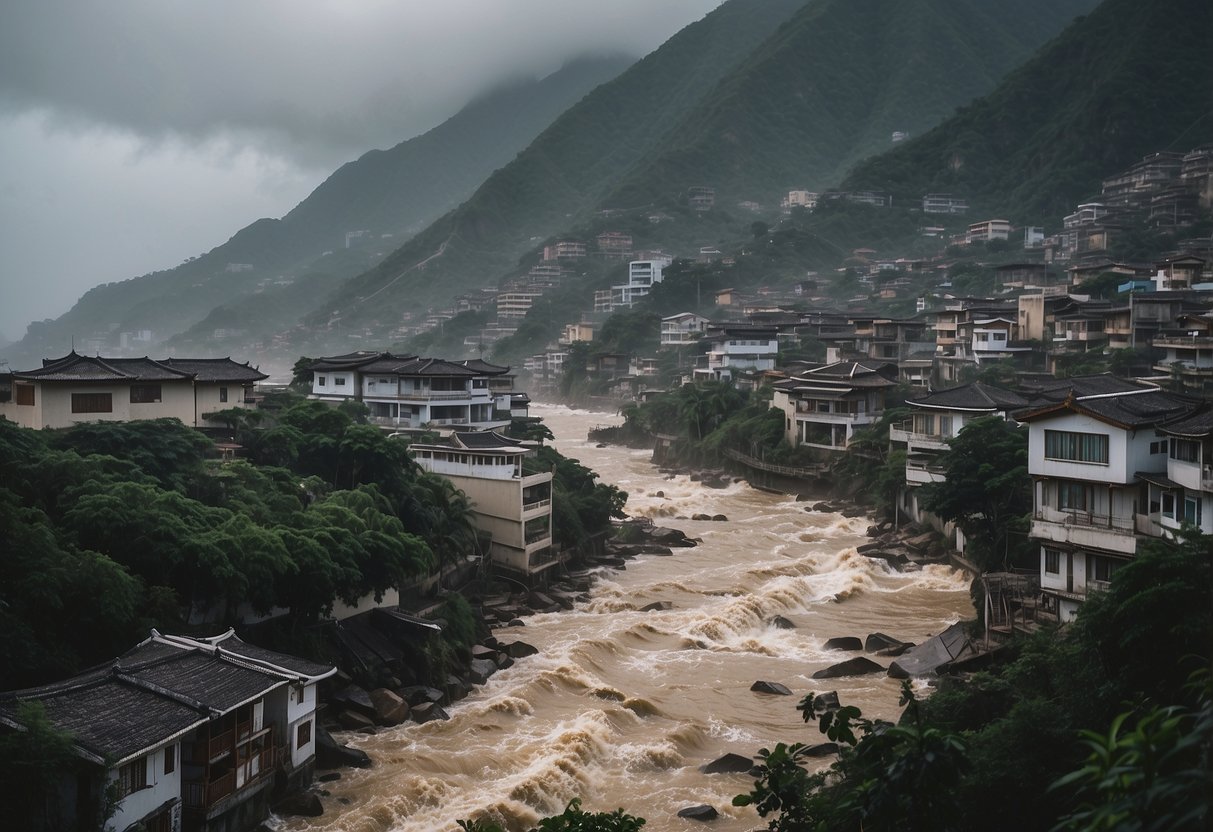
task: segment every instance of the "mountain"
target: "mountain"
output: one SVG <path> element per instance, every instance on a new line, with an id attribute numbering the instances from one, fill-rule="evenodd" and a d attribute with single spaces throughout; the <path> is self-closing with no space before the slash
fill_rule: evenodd
<path id="1" fill-rule="evenodd" d="M 789 188 L 830 184 L 855 160 L 889 146 L 893 130 L 924 131 L 994 84 L 1095 0 L 1026 0 L 1010 5 L 970 0 L 825 0 L 779 5 L 761 0 L 730 0 L 570 110 L 462 204 L 369 271 L 342 286 L 307 318 L 310 333 L 360 332 L 371 339 L 424 307 L 491 282 L 519 266 L 519 258 L 553 235 L 616 226 L 643 229 L 657 206 L 676 220 L 651 234 L 635 234 L 664 245 L 687 245 L 697 233 L 705 242 L 738 199 L 774 204 Z M 705 218 L 685 209 L 688 186 L 714 186 L 721 211 Z"/>
<path id="2" fill-rule="evenodd" d="M 73 334 L 84 338 L 113 330 L 152 330 L 157 341 L 188 328 L 209 316 L 223 323 L 228 317 L 214 308 L 225 304 L 247 318 L 250 305 L 262 307 L 253 318 L 263 325 L 290 324 L 303 310 L 284 315 L 284 285 L 297 280 L 309 293 L 308 305 L 342 279 L 363 271 L 407 237 L 465 199 L 494 170 L 509 161 L 562 112 L 596 86 L 620 74 L 634 59 L 614 55 L 575 59 L 542 80 L 516 80 L 480 96 L 438 127 L 387 150 L 373 150 L 341 167 L 282 219 L 261 219 L 244 228 L 225 243 L 178 267 L 90 289 L 62 318 L 33 325 L 23 344 L 4 353 L 20 364 L 61 352 Z M 261 304 L 263 294 L 278 300 Z M 365 232 L 347 239 L 347 232 Z"/>
<path id="3" fill-rule="evenodd" d="M 510 163 L 490 176 L 468 201 L 434 223 L 371 270 L 349 282 L 317 308 L 307 321 L 311 328 L 327 325 L 335 309 L 349 322 L 390 328 L 408 309 L 487 284 L 516 263 L 518 256 L 544 237 L 571 225 L 573 218 L 585 215 L 612 190 L 621 174 L 650 154 L 679 120 L 802 5 L 805 0 L 728 0 L 701 20 L 682 29 L 652 53 L 569 109 Z"/>
<path id="4" fill-rule="evenodd" d="M 1213 5 L 1207 0 L 1107 0 L 1044 47 L 1032 60 L 1008 76 L 998 88 L 924 135 L 892 151 L 858 165 L 843 181 L 844 189 L 881 189 L 908 204 L 931 192 L 948 192 L 968 198 L 972 209 L 1036 225 L 1045 225 L 1072 211 L 1075 204 L 1099 193 L 1101 179 L 1125 168 L 1152 151 L 1186 150 L 1213 140 Z"/>
<path id="5" fill-rule="evenodd" d="M 819 191 L 835 185 L 855 162 L 891 148 L 893 132 L 918 135 L 951 115 L 956 108 L 993 89 L 1002 78 L 1081 13 L 1091 8 L 1096 0 L 1018 0 L 1014 4 L 964 0 L 820 0 L 805 7 L 721 84 L 671 135 L 663 152 L 646 160 L 611 197 L 607 205 L 627 206 L 662 199 L 697 185 L 713 186 L 718 204 L 732 205 L 741 199 L 769 205 L 793 187 Z"/>

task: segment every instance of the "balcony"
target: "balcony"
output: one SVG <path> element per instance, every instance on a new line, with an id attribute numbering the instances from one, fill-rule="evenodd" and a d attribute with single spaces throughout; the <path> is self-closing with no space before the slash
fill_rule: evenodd
<path id="1" fill-rule="evenodd" d="M 947 439 L 951 438 L 938 433 L 922 433 L 914 432 L 912 422 L 908 420 L 896 423 L 890 427 L 890 440 L 903 442 L 907 443 L 907 450 L 918 448 L 939 451 L 948 451 Z"/>
<path id="2" fill-rule="evenodd" d="M 1037 508 L 1033 516 L 1031 536 L 1043 540 L 1131 555 L 1135 553 L 1138 530 L 1138 519 L 1132 515 L 1114 515 L 1056 509 L 1046 506 Z"/>
<path id="3" fill-rule="evenodd" d="M 373 388 L 367 388 L 364 396 L 369 399 L 378 400 L 407 401 L 445 401 L 468 400 L 474 398 L 487 398 L 487 390 L 480 389 L 474 390 L 450 391 L 409 390 L 399 391 L 392 389 L 386 389 L 380 393 Z"/>
<path id="4" fill-rule="evenodd" d="M 907 483 L 918 484 L 938 483 L 946 481 L 946 473 L 943 465 L 934 459 L 920 459 L 908 458 L 906 464 L 905 475 Z"/>

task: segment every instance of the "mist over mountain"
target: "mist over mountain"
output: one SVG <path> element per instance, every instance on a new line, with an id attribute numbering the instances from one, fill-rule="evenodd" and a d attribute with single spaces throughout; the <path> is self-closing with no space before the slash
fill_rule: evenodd
<path id="1" fill-rule="evenodd" d="M 558 115 L 594 87 L 623 71 L 634 59 L 616 54 L 580 58 L 541 80 L 517 80 L 478 97 L 441 125 L 386 150 L 373 150 L 342 166 L 282 219 L 258 219 L 215 248 L 172 269 L 93 288 L 58 320 L 32 324 L 24 340 L 4 353 L 15 365 L 35 362 L 45 355 L 62 353 L 75 335 L 78 343 L 104 350 L 122 347 L 117 336 L 124 331 L 146 349 L 209 318 L 216 324 L 169 346 L 202 348 L 215 331 L 238 331 L 246 321 L 263 328 L 289 324 L 339 281 L 364 270 L 410 235 L 467 197 L 493 170 L 509 161 Z M 297 309 L 281 299 L 297 281 L 302 305 Z"/>
<path id="2" fill-rule="evenodd" d="M 603 86 L 563 116 L 511 163 L 494 174 L 470 199 L 367 272 L 342 286 L 307 318 L 309 338 L 331 336 L 328 343 L 338 344 L 342 333 L 389 331 L 411 312 L 489 282 L 518 266 L 518 259 L 550 236 L 589 229 L 600 208 L 610 211 L 615 225 L 642 224 L 650 212 L 669 212 L 673 223 L 661 228 L 668 240 L 686 241 L 692 228 L 712 223 L 685 210 L 687 187 L 711 186 L 723 211 L 734 211 L 738 199 L 772 206 L 791 188 L 829 185 L 859 158 L 890 146 L 892 130 L 924 131 L 985 91 L 1094 2 L 1033 0 L 1010 7 L 965 0 L 888 0 L 861 4 L 831 0 L 786 5 L 733 0 L 679 34 L 612 83 Z"/>

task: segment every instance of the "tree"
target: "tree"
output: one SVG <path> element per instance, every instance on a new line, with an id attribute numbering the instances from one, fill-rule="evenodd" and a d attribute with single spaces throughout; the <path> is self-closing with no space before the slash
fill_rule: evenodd
<path id="1" fill-rule="evenodd" d="M 1033 507 L 1027 470 L 1027 428 L 1015 427 L 996 415 L 970 421 L 949 443 L 949 452 L 942 457 L 946 480 L 922 487 L 923 507 L 947 521 L 955 522 L 965 533 L 978 566 L 986 571 L 1007 565 L 1012 559 L 1010 536 L 1018 528 L 1022 528 L 1023 520 Z"/>

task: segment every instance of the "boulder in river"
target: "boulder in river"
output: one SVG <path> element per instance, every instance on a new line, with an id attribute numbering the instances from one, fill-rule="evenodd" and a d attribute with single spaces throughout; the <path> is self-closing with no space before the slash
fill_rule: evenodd
<path id="1" fill-rule="evenodd" d="M 910 678 L 938 672 L 943 667 L 960 658 L 972 655 L 974 651 L 968 646 L 968 639 L 963 622 L 957 622 L 942 632 L 903 654 L 890 665 L 887 673 L 894 678 Z"/>
<path id="2" fill-rule="evenodd" d="M 863 642 L 857 637 L 835 637 L 826 641 L 824 645 L 825 649 L 842 650 L 859 650 L 863 649 Z"/>
<path id="3" fill-rule="evenodd" d="M 904 642 L 881 632 L 875 632 L 868 635 L 864 643 L 864 648 L 866 652 L 877 652 L 904 644 Z"/>
<path id="4" fill-rule="evenodd" d="M 796 625 L 790 620 L 784 616 L 776 615 L 771 618 L 768 623 L 773 627 L 777 629 L 796 629 Z"/>
<path id="5" fill-rule="evenodd" d="M 839 747 L 837 743 L 831 742 L 827 742 L 811 746 L 805 749 L 803 753 L 808 757 L 817 758 L 835 755 L 839 752 Z"/>
<path id="6" fill-rule="evenodd" d="M 442 707 L 434 703 L 424 703 L 412 709 L 412 716 L 415 722 L 420 723 L 436 720 L 449 720 L 450 717 Z"/>
<path id="7" fill-rule="evenodd" d="M 639 612 L 662 611 L 669 610 L 673 608 L 672 602 L 662 600 L 664 601 L 656 601 L 639 608 Z"/>
<path id="8" fill-rule="evenodd" d="M 358 711 L 350 709 L 346 709 L 339 712 L 336 718 L 339 725 L 344 729 L 350 731 L 358 731 L 369 727 L 373 729 L 374 723 L 370 717 Z"/>
<path id="9" fill-rule="evenodd" d="M 729 753 L 700 767 L 700 771 L 706 774 L 729 773 L 747 773 L 755 766 L 752 758 L 734 753 Z"/>
<path id="10" fill-rule="evenodd" d="M 777 695 L 791 695 L 792 691 L 787 687 L 781 683 L 760 680 L 753 683 L 750 690 L 754 692 Z"/>
<path id="11" fill-rule="evenodd" d="M 706 804 L 698 804 L 700 805 L 689 806 L 682 809 L 677 812 L 678 817 L 701 821 L 711 821 L 718 818 L 718 811 L 713 807 Z"/>
<path id="12" fill-rule="evenodd" d="M 317 747 L 317 768 L 328 769 L 345 767 L 368 768 L 373 764 L 370 758 L 365 752 L 336 742 L 328 732 L 323 727 L 317 727 L 316 731 Z"/>
<path id="13" fill-rule="evenodd" d="M 374 716 L 376 712 L 374 705 L 367 691 L 355 685 L 349 685 L 332 694 L 329 698 L 331 701 L 350 709 L 356 710 L 368 716 Z"/>
<path id="14" fill-rule="evenodd" d="M 369 696 L 375 707 L 376 712 L 375 721 L 385 726 L 395 726 L 407 721 L 409 717 L 409 705 L 397 694 L 387 688 L 379 688 L 370 692 Z"/>
<path id="15" fill-rule="evenodd" d="M 491 676 L 496 672 L 498 668 L 496 662 L 486 659 L 474 659 L 470 662 L 468 671 L 469 681 L 473 684 L 484 685 Z"/>
<path id="16" fill-rule="evenodd" d="M 273 812 L 279 815 L 309 817 L 319 817 L 324 813 L 323 805 L 318 795 L 313 792 L 304 791 L 289 795 L 273 805 Z"/>
<path id="17" fill-rule="evenodd" d="M 538 649 L 528 643 L 521 641 L 515 641 L 515 642 L 499 645 L 509 657 L 514 659 L 518 659 L 538 654 Z"/>
<path id="18" fill-rule="evenodd" d="M 885 672 L 886 668 L 866 657 L 859 656 L 815 672 L 811 678 L 823 679 L 872 674 Z"/>

